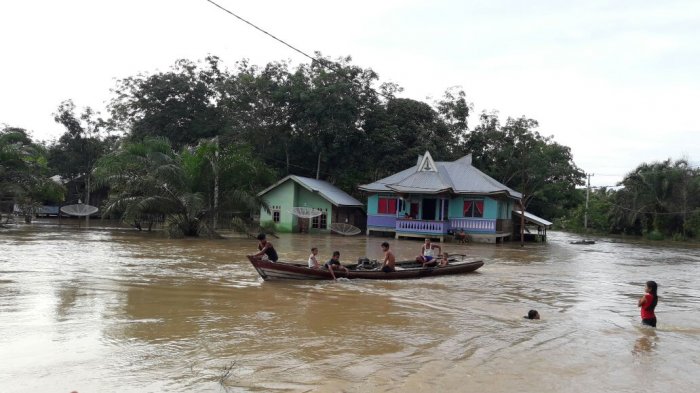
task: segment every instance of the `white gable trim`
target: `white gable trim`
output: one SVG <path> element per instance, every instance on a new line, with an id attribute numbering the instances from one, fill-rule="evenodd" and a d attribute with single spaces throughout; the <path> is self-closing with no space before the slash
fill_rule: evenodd
<path id="1" fill-rule="evenodd" d="M 436 165 L 432 157 L 429 152 L 430 151 L 426 151 L 420 162 L 419 166 L 417 171 L 422 172 L 438 172 L 437 166 Z"/>

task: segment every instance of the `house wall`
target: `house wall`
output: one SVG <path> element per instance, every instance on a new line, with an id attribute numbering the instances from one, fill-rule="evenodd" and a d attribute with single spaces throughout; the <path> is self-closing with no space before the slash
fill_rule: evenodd
<path id="1" fill-rule="evenodd" d="M 499 201 L 486 197 L 484 200 L 484 211 L 483 218 L 490 219 L 497 219 L 499 214 Z"/>
<path id="2" fill-rule="evenodd" d="M 298 187 L 295 182 L 290 179 L 271 190 L 264 195 L 265 200 L 269 206 L 280 206 L 280 221 L 276 225 L 276 229 L 280 232 L 292 232 L 297 226 L 297 219 L 290 212 L 295 205 L 296 188 Z M 273 220 L 272 211 L 268 213 L 261 207 L 260 216 L 260 222 L 263 223 Z"/>
<path id="3" fill-rule="evenodd" d="M 354 226 L 358 228 L 363 231 L 366 229 L 366 225 L 367 219 L 365 214 L 361 207 L 339 207 L 333 206 L 332 211 L 332 223 L 346 223 Z"/>
<path id="4" fill-rule="evenodd" d="M 319 209 L 325 213 L 327 217 L 327 227 L 321 230 L 330 230 L 330 226 L 332 222 L 332 204 L 318 194 L 310 192 L 306 189 L 295 184 L 296 186 L 296 206 L 306 207 Z M 302 219 L 307 221 L 306 224 L 309 225 L 309 219 Z M 317 230 L 316 228 L 311 230 Z"/>
<path id="5" fill-rule="evenodd" d="M 484 213 L 482 218 L 487 219 L 506 219 L 510 218 L 510 211 L 512 208 L 512 201 L 508 200 L 509 201 L 495 199 L 488 197 L 470 197 L 461 196 L 456 198 L 451 199 L 449 203 L 449 218 L 459 218 L 463 217 L 463 208 L 465 199 L 484 199 Z"/>
<path id="6" fill-rule="evenodd" d="M 368 215 L 376 215 L 378 211 L 378 203 L 379 195 L 377 194 L 373 194 L 368 196 L 368 203 L 367 207 Z"/>

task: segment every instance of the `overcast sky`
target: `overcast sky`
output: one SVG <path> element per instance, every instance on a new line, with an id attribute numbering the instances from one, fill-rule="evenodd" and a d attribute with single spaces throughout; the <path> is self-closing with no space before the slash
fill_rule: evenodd
<path id="1" fill-rule="evenodd" d="M 217 0 L 223 6 L 310 54 L 317 50 L 330 57 L 351 55 L 355 64 L 378 71 L 381 81 L 396 82 L 405 89 L 401 96 L 422 100 L 440 97 L 447 87 L 462 86 L 477 111 L 470 123 L 476 125 L 479 111 L 497 109 L 503 118 L 525 116 L 539 120 L 540 132 L 571 148 L 577 165 L 593 175 L 592 185 L 613 185 L 641 162 L 686 157 L 697 166 L 700 160 L 700 122 L 697 107 L 700 103 L 700 0 L 645 1 L 475 0 L 450 1 L 384 0 L 341 2 L 314 0 L 278 1 L 261 0 L 251 1 Z M 259 66 L 275 60 L 290 60 L 295 64 L 308 60 L 203 0 L 124 0 L 4 1 L 0 2 L 0 123 L 30 129 L 35 139 L 52 140 L 64 133 L 51 116 L 62 100 L 71 99 L 80 107 L 89 106 L 102 111 L 118 78 L 168 69 L 177 58 L 202 59 L 209 53 L 221 57 L 228 66 L 245 57 Z"/>

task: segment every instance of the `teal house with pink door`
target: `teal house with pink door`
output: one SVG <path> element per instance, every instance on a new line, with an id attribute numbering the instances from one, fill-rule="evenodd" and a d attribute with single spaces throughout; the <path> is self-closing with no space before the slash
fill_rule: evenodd
<path id="1" fill-rule="evenodd" d="M 362 185 L 358 188 L 368 194 L 366 234 L 374 232 L 393 233 L 397 239 L 401 237 L 429 237 L 443 240 L 448 235 L 462 230 L 473 238 L 493 242 L 499 242 L 513 234 L 513 212 L 522 195 L 490 177 L 473 166 L 471 154 L 451 162 L 435 162 L 428 151 L 418 158 L 416 165 L 395 174 L 368 184 Z"/>

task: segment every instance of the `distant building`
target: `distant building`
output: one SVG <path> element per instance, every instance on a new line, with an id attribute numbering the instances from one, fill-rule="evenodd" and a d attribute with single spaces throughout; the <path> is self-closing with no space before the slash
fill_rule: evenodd
<path id="1" fill-rule="evenodd" d="M 369 184 L 361 185 L 359 189 L 368 193 L 367 212 L 367 234 L 374 232 L 387 232 L 394 233 L 395 237 L 428 237 L 439 238 L 442 242 L 446 236 L 461 230 L 474 239 L 492 242 L 498 242 L 513 235 L 514 229 L 513 211 L 522 197 L 521 193 L 509 188 L 472 166 L 472 156 L 468 155 L 452 162 L 435 162 L 428 151 L 419 157 L 416 165 L 400 172 Z"/>
<path id="2" fill-rule="evenodd" d="M 257 195 L 264 198 L 270 208 L 269 212 L 261 207 L 260 214 L 260 223 L 273 221 L 278 231 L 282 232 L 319 231 L 323 232 L 330 231 L 331 223 L 348 223 L 364 230 L 366 219 L 363 209 L 363 203 L 326 181 L 293 175 L 289 175 L 261 192 Z M 294 207 L 319 209 L 322 213 L 320 216 L 310 219 L 299 218 L 292 214 Z"/>

